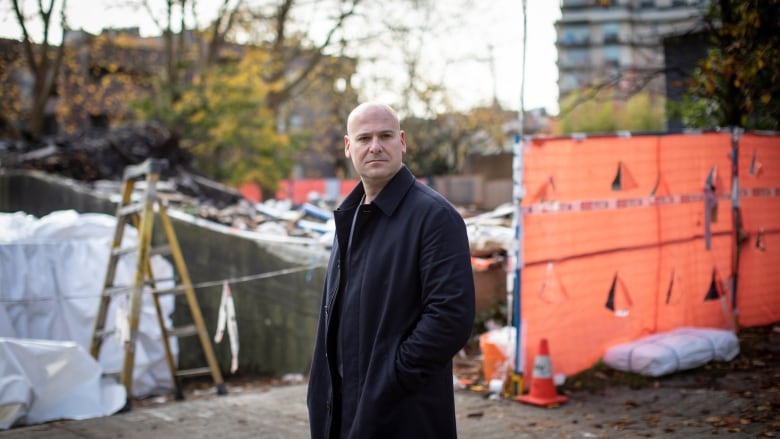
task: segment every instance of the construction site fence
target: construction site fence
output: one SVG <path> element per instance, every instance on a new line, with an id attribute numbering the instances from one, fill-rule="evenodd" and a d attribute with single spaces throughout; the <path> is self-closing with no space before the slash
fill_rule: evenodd
<path id="1" fill-rule="evenodd" d="M 549 340 L 551 362 L 556 373 L 571 375 L 595 365 L 609 347 L 680 327 L 703 327 L 731 329 L 772 324 L 780 319 L 780 135 L 770 134 L 734 132 L 573 138 L 534 138 L 522 142 L 522 177 L 514 180 L 522 181 L 521 216 L 516 228 L 523 247 L 518 259 L 520 270 L 519 303 L 523 332 L 523 357 L 532 360 L 542 338 Z M 524 361 L 524 372 L 529 375 L 534 361 Z"/>

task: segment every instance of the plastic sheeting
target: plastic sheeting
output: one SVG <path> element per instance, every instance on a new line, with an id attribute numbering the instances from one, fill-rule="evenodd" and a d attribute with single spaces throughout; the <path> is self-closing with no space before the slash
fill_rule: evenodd
<path id="1" fill-rule="evenodd" d="M 113 216 L 92 213 L 82 214 L 70 210 L 55 212 L 39 219 L 23 213 L 0 213 L 0 337 L 43 340 L 73 341 L 88 353 L 116 221 Z M 133 379 L 133 396 L 141 397 L 172 389 L 173 385 L 166 361 L 155 309 L 150 294 L 144 294 L 135 359 Z M 122 331 L 115 331 L 113 336 L 107 336 L 102 345 L 99 363 L 105 373 L 115 373 L 121 371 L 123 358 L 122 341 L 116 336 Z M 129 294 L 113 296 L 106 323 L 106 330 L 110 332 L 115 328 L 119 316 L 126 315 L 129 305 Z M 131 253 L 121 257 L 117 266 L 115 285 L 128 285 L 132 283 L 135 269 L 135 255 Z M 152 260 L 152 270 L 156 278 L 173 279 L 173 269 L 170 263 L 156 255 Z M 170 327 L 175 298 L 171 295 L 160 297 L 166 324 Z M 129 226 L 125 230 L 122 247 L 134 247 L 137 241 L 137 230 Z M 178 343 L 173 337 L 170 341 L 173 356 L 178 357 Z M 172 281 L 157 282 L 160 288 L 173 287 Z"/>
<path id="2" fill-rule="evenodd" d="M 732 332 L 727 330 L 700 328 L 680 328 L 669 332 L 655 334 L 630 343 L 618 345 L 608 349 L 604 356 L 604 361 L 608 366 L 618 370 L 656 377 L 701 366 L 711 361 L 730 361 L 739 354 L 739 342 L 737 336 Z"/>
<path id="3" fill-rule="evenodd" d="M 61 419 L 85 419 L 113 414 L 122 408 L 127 400 L 124 387 L 111 380 L 101 378 L 102 368 L 83 348 L 72 342 L 0 338 L 0 430 L 9 428 L 15 425 L 36 424 Z"/>

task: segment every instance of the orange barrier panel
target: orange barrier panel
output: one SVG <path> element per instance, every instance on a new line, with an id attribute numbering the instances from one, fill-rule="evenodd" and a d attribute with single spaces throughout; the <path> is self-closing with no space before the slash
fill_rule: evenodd
<path id="1" fill-rule="evenodd" d="M 752 326 L 770 324 L 779 320 L 777 311 L 778 289 L 780 282 L 780 205 L 780 139 L 776 136 L 753 134 L 747 134 L 740 139 L 739 169 L 742 221 L 745 237 L 740 249 L 737 303 L 739 310 L 739 321 L 741 325 Z"/>
<path id="2" fill-rule="evenodd" d="M 559 372 L 571 375 L 594 365 L 609 346 L 683 326 L 733 328 L 732 295 L 733 263 L 736 252 L 732 199 L 732 137 L 730 132 L 652 136 L 534 139 L 525 145 L 523 179 L 526 195 L 522 202 L 523 220 L 522 317 L 525 327 L 525 358 L 533 358 L 533 348 L 545 337 L 555 348 L 551 359 Z M 780 267 L 780 136 L 742 135 L 739 140 L 740 217 L 748 237 L 740 248 L 736 298 L 740 325 L 763 325 L 780 320 L 780 271 L 773 267 Z M 528 376 L 532 365 L 525 363 L 525 372 Z"/>
<path id="3" fill-rule="evenodd" d="M 338 200 L 346 196 L 357 184 L 360 181 L 356 179 L 290 179 L 280 181 L 278 190 L 275 198 L 279 200 L 289 200 L 294 204 L 298 205 L 308 202 L 310 193 L 316 193 L 318 196 L 326 198 L 332 196 Z M 328 186 L 334 184 L 334 189 Z M 337 192 L 337 197 L 334 193 L 333 189 Z"/>

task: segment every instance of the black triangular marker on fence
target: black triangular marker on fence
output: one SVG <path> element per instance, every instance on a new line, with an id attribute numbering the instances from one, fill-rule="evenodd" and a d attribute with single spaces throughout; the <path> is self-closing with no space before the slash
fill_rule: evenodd
<path id="1" fill-rule="evenodd" d="M 708 188 L 714 192 L 717 188 L 717 168 L 713 166 L 710 170 L 707 177 L 705 184 L 706 186 L 704 187 Z"/>
<path id="2" fill-rule="evenodd" d="M 675 272 L 673 268 L 668 288 L 667 290 L 666 301 L 667 306 L 670 302 L 670 300 L 673 288 Z"/>
<path id="3" fill-rule="evenodd" d="M 757 233 L 755 247 L 760 251 L 765 251 L 764 238 L 764 231 L 761 227 Z"/>
<path id="4" fill-rule="evenodd" d="M 659 173 L 655 184 L 650 194 L 651 197 L 655 197 L 656 193 L 659 188 L 661 180 L 661 176 L 660 173 Z"/>
<path id="5" fill-rule="evenodd" d="M 622 189 L 622 180 L 621 176 L 622 172 L 622 164 L 623 163 L 619 162 L 617 172 L 615 177 L 611 185 L 611 189 L 614 191 L 621 191 Z"/>
<path id="6" fill-rule="evenodd" d="M 703 301 L 709 301 L 716 300 L 720 299 L 720 295 L 716 277 L 716 272 L 713 268 L 711 282 L 708 291 Z"/>
<path id="7" fill-rule="evenodd" d="M 757 161 L 757 153 L 755 149 L 754 149 L 749 170 L 749 174 L 753 176 L 757 176 L 760 172 L 761 168 L 761 164 Z"/>
<path id="8" fill-rule="evenodd" d="M 617 274 L 615 274 L 608 294 L 608 298 L 606 303 L 605 305 L 607 309 L 609 309 L 614 312 L 615 310 L 614 302 L 615 296 L 615 292 L 617 280 Z"/>

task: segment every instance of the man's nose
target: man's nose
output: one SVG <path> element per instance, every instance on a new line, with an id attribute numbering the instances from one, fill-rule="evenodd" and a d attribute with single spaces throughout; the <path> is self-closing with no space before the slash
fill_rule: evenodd
<path id="1" fill-rule="evenodd" d="M 380 140 L 381 139 L 377 136 L 374 137 L 373 136 L 369 145 L 369 151 L 373 153 L 375 153 L 381 151 L 382 147 Z"/>

